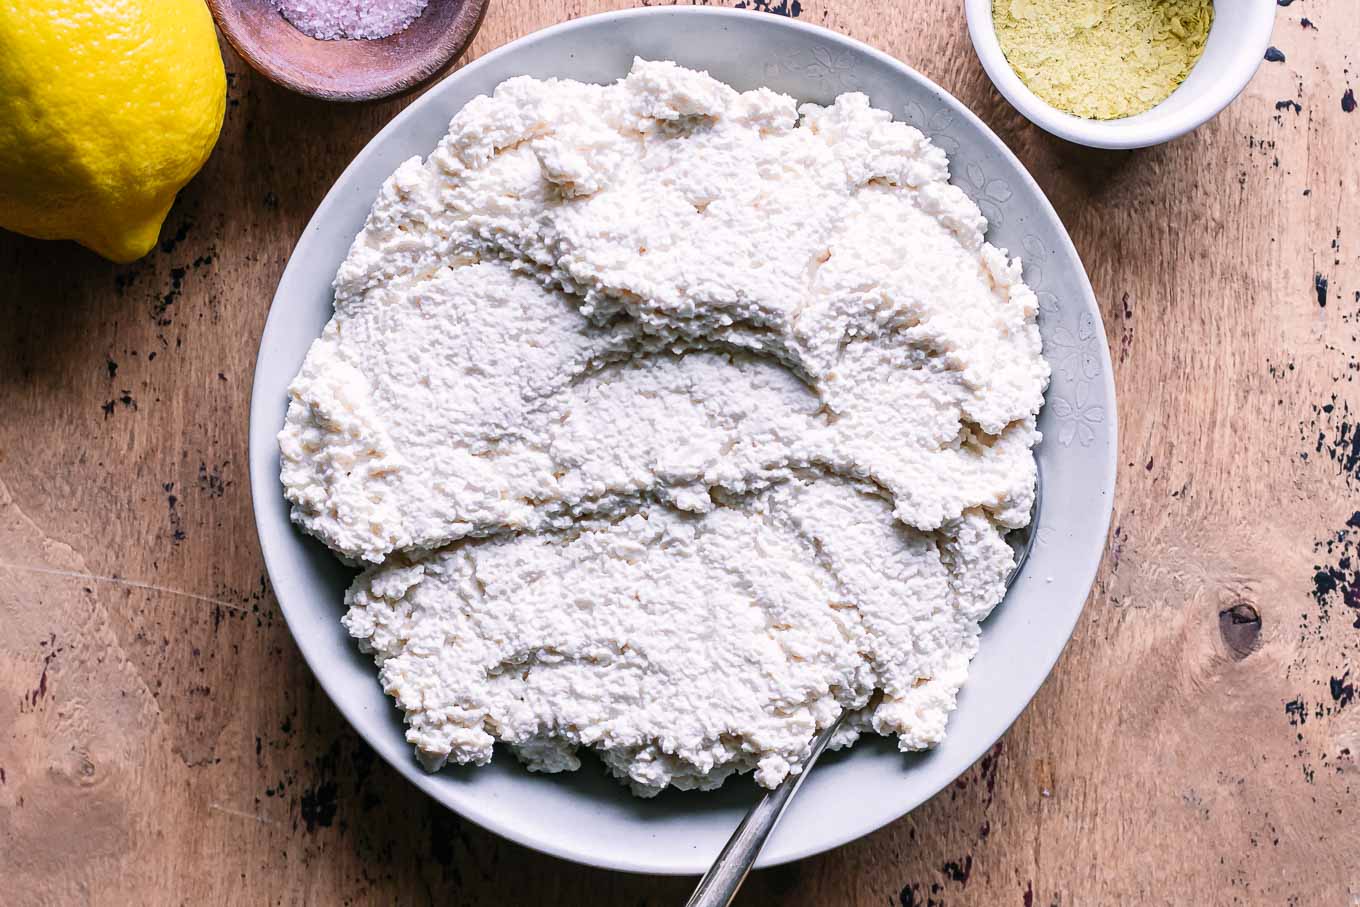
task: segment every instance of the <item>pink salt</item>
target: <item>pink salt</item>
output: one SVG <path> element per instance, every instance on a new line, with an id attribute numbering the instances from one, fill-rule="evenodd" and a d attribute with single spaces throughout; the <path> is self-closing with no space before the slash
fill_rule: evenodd
<path id="1" fill-rule="evenodd" d="M 383 38 L 404 30 L 418 17 L 427 5 L 428 0 L 273 0 L 275 6 L 284 17 L 301 32 L 319 40 Z"/>

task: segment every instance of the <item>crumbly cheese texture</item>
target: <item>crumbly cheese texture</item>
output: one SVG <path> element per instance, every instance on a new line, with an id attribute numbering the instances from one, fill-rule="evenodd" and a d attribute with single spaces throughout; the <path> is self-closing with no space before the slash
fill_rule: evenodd
<path id="1" fill-rule="evenodd" d="M 984 241 L 985 219 L 948 177 L 946 156 L 920 133 L 851 93 L 822 108 L 762 89 L 743 93 L 672 63 L 637 61 L 627 77 L 609 86 L 515 78 L 463 108 L 430 158 L 408 160 L 389 178 L 336 278 L 335 314 L 295 379 L 281 443 L 283 481 L 295 521 L 348 560 L 371 565 L 350 590 L 345 626 L 378 660 L 385 689 L 406 713 L 409 739 L 428 766 L 487 761 L 499 739 L 536 770 L 575 769 L 577 748 L 590 747 L 640 795 L 671 786 L 713 788 L 732 772 L 751 770 L 768 787 L 800 769 L 810 738 L 844 710 L 859 710 L 840 743 L 869 727 L 915 750 L 938 742 L 976 646 L 978 624 L 1002 596 L 1012 557 L 1002 535 L 1027 522 L 1034 491 L 1035 421 L 1048 375 L 1035 320 L 1037 305 L 1015 261 Z"/>

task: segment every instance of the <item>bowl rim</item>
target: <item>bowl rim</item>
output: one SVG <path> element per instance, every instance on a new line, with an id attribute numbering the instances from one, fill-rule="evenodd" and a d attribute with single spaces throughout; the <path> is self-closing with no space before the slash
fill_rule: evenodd
<path id="1" fill-rule="evenodd" d="M 1101 531 L 1085 543 L 1093 547 L 1089 565 L 1071 575 L 1084 591 L 1080 605 L 1063 621 L 1051 621 L 1056 647 L 1051 654 L 1028 659 L 1041 670 L 1016 708 L 1001 708 L 995 735 L 908 809 L 887 818 L 815 842 L 790 847 L 774 856 L 768 848 L 756 865 L 759 869 L 784 864 L 837 848 L 894 822 L 944 789 L 986 753 L 1028 707 L 1062 655 L 1089 598 L 1094 579 L 1103 560 L 1113 508 L 1118 459 L 1118 430 L 1111 357 L 1090 280 L 1064 227 L 1059 230 L 1058 249 L 1077 262 L 1076 281 L 1080 293 L 1093 312 L 1098 342 L 1093 349 L 1108 396 L 1108 449 L 1098 467 L 1104 480 L 1099 503 L 1091 503 L 1090 512 Z M 282 273 L 263 332 L 252 385 L 248 454 L 252 501 L 263 559 L 283 615 L 298 648 L 320 686 L 357 733 L 368 742 L 360 720 L 364 709 L 336 693 L 337 681 L 328 676 L 321 644 L 300 631 L 274 578 L 284 574 L 283 553 L 265 540 L 278 531 L 269 514 L 281 496 L 277 471 L 276 385 L 265 377 L 264 363 L 277 351 L 268 344 L 271 323 L 287 305 L 282 290 L 313 264 L 298 257 L 296 247 Z M 1035 195 L 1040 212 L 1061 227 L 1061 220 L 1031 174 L 987 125 L 954 96 L 907 64 L 858 40 L 823 27 L 741 9 L 667 6 L 629 9 L 568 20 L 522 36 L 460 68 L 451 78 L 474 72 L 531 43 L 602 24 L 643 17 L 709 18 L 716 24 L 759 16 L 764 23 L 862 53 L 922 84 L 953 104 L 953 111 L 981 132 Z M 436 802 L 495 834 L 550 856 L 617 871 L 663 875 L 688 875 L 702 872 L 708 860 L 683 865 L 651 863 L 638 858 L 588 851 L 584 847 L 551 843 L 524 826 L 504 821 L 469 798 L 454 806 L 402 746 L 404 758 L 398 758 L 373 744 L 369 744 L 396 772 Z M 400 112 L 370 139 L 332 185 L 298 238 L 300 246 L 352 190 L 348 188 L 384 138 L 430 106 L 437 110 L 443 102 L 437 86 Z"/>
<path id="2" fill-rule="evenodd" d="M 1113 150 L 1125 150 L 1147 147 L 1172 140 L 1203 125 L 1227 107 L 1244 89 L 1261 65 L 1273 31 L 1277 5 L 1275 0 L 1245 0 L 1233 13 L 1251 16 L 1245 28 L 1250 39 L 1238 42 L 1228 63 L 1206 91 L 1184 110 L 1162 122 L 1130 123 L 1128 119 L 1096 120 L 1075 116 L 1050 105 L 1028 88 L 1011 67 L 999 44 L 992 17 L 993 0 L 964 0 L 965 15 L 972 45 L 984 69 L 996 88 L 1015 109 L 1036 125 L 1059 138 L 1089 147 Z"/>

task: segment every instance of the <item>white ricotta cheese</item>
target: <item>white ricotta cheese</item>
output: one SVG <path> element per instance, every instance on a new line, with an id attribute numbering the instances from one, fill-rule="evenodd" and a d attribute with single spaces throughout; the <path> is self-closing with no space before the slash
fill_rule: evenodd
<path id="1" fill-rule="evenodd" d="M 731 772 L 752 769 L 767 786 L 800 767 L 809 739 L 844 709 L 866 709 L 843 743 L 864 727 L 899 736 L 904 750 L 938 743 L 975 646 L 979 622 L 1001 597 L 1011 557 L 1002 533 L 1026 523 L 1034 491 L 1034 423 L 1048 375 L 1035 322 L 1037 304 L 1015 261 L 983 240 L 984 218 L 948 177 L 946 157 L 918 132 L 850 93 L 823 109 L 763 89 L 744 93 L 674 64 L 637 61 L 629 76 L 610 86 L 515 78 L 463 108 L 430 158 L 405 162 L 387 182 L 336 278 L 335 315 L 296 378 L 281 442 L 283 482 L 297 522 L 347 559 L 375 565 L 351 589 L 346 626 L 378 658 L 385 687 L 407 714 L 408 737 L 427 764 L 486 761 L 500 739 L 538 770 L 575 769 L 578 746 L 593 747 L 636 792 L 719 784 Z"/>
<path id="2" fill-rule="evenodd" d="M 411 558 L 400 556 L 362 576 L 347 596 L 346 626 L 377 659 L 384 688 L 408 714 L 408 737 L 428 765 L 489 761 L 496 739 L 511 744 L 530 767 L 550 771 L 577 768 L 576 748 L 597 747 L 609 769 L 645 796 L 667 786 L 715 788 L 732 772 L 755 769 L 759 782 L 772 787 L 800 764 L 810 739 L 844 710 L 874 704 L 864 718 L 878 733 L 899 735 L 902 749 L 924 748 L 938 741 L 977 644 L 978 623 L 1001 596 L 1013 554 L 989 520 L 970 512 L 948 534 L 920 533 L 893 521 L 889 503 L 873 489 L 808 473 L 697 516 L 660 504 L 646 505 L 616 522 L 586 521 L 571 533 L 506 536 Z M 841 744 L 858 735 L 853 724 Z"/>

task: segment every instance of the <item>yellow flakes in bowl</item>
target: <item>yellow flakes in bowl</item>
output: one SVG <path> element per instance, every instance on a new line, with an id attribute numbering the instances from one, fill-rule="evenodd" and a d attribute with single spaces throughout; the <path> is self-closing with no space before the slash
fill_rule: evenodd
<path id="1" fill-rule="evenodd" d="M 993 19 L 999 43 L 1011 67 L 1035 94 L 1055 107 L 1078 116 L 1095 119 L 1116 119 L 1140 114 L 1166 99 L 1185 79 L 1202 54 L 1214 16 L 1212 0 L 993 0 Z"/>

